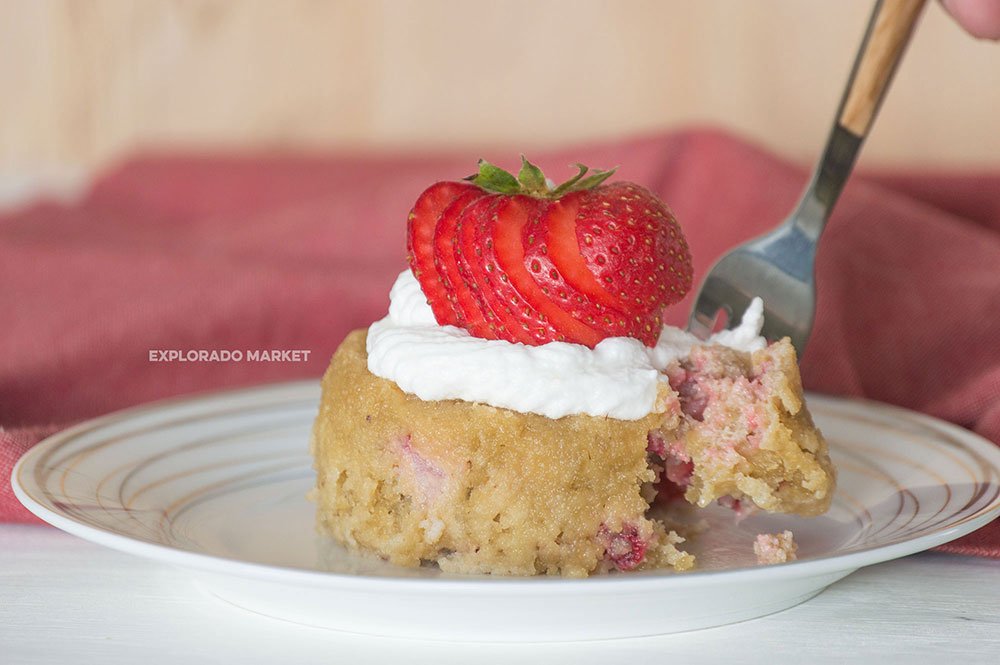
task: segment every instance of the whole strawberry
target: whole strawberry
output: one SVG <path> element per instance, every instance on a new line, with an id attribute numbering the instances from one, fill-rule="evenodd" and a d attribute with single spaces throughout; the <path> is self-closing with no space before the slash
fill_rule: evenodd
<path id="1" fill-rule="evenodd" d="M 649 191 L 629 182 L 606 182 L 615 171 L 590 170 L 579 164 L 577 176 L 551 189 L 540 169 L 523 158 L 518 177 L 481 160 L 478 174 L 462 182 L 439 182 L 423 192 L 409 215 L 407 241 L 409 263 L 439 323 L 464 327 L 474 336 L 537 345 L 559 340 L 593 347 L 607 337 L 631 336 L 652 347 L 660 334 L 663 309 L 679 301 L 692 286 L 691 256 L 680 227 L 666 206 Z"/>

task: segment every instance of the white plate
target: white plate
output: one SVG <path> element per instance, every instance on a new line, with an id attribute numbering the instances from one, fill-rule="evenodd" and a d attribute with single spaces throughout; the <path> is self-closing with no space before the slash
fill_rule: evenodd
<path id="1" fill-rule="evenodd" d="M 350 554 L 313 533 L 313 507 L 303 499 L 314 479 L 306 443 L 319 398 L 316 382 L 286 384 L 165 402 L 111 414 L 60 433 L 33 447 L 15 467 L 11 484 L 27 508 L 52 525 L 94 542 L 189 569 L 212 593 L 238 606 L 291 621 L 347 631 L 435 639 L 534 641 L 593 639 L 659 634 L 725 624 L 767 614 L 802 602 L 858 568 L 927 549 L 970 532 L 1000 515 L 1000 448 L 961 428 L 896 407 L 811 395 L 810 410 L 829 441 L 840 484 L 829 514 L 813 519 L 761 514 L 734 523 L 731 511 L 717 507 L 705 510 L 711 529 L 691 545 L 701 562 L 698 571 L 679 575 L 660 571 L 618 574 L 580 580 L 446 575 L 434 568 L 409 569 Z M 751 545 L 757 533 L 792 529 L 800 548 L 798 563 L 756 567 Z"/>

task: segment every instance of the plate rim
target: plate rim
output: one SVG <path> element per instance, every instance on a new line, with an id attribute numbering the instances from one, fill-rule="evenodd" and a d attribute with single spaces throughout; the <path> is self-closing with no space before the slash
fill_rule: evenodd
<path id="1" fill-rule="evenodd" d="M 771 566 L 688 572 L 683 574 L 652 571 L 629 575 L 594 576 L 576 579 L 553 576 L 512 577 L 481 575 L 453 575 L 431 578 L 397 577 L 319 571 L 267 564 L 180 549 L 170 545 L 141 540 L 119 532 L 86 524 L 53 510 L 34 497 L 22 483 L 21 472 L 44 456 L 48 450 L 86 433 L 142 415 L 193 406 L 212 399 L 245 399 L 275 393 L 313 393 L 319 397 L 319 381 L 307 379 L 180 395 L 125 408 L 77 424 L 43 439 L 23 454 L 12 469 L 10 480 L 16 498 L 34 515 L 64 532 L 112 549 L 205 573 L 229 575 L 270 582 L 346 589 L 371 590 L 382 587 L 422 594 L 432 588 L 435 592 L 457 594 L 475 592 L 532 594 L 614 592 L 649 592 L 665 585 L 671 590 L 741 581 L 764 582 L 774 578 L 788 580 L 852 572 L 860 567 L 877 564 L 941 545 L 971 532 L 1000 517 L 1000 497 L 969 516 L 930 533 L 845 554 L 826 556 Z M 1000 476 L 1000 447 L 981 435 L 944 420 L 906 408 L 863 398 L 806 392 L 806 404 L 844 405 L 912 420 L 953 435 L 989 462 Z"/>

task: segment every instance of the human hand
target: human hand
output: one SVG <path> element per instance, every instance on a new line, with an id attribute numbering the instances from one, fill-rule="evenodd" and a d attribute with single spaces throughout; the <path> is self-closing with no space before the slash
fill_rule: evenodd
<path id="1" fill-rule="evenodd" d="M 962 28 L 971 35 L 977 38 L 996 40 L 1000 39 L 1000 0 L 940 0 L 941 4 L 947 13 L 951 15 Z"/>

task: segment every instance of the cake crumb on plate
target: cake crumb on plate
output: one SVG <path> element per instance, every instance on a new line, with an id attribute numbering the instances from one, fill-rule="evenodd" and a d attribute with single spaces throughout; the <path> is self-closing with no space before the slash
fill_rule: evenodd
<path id="1" fill-rule="evenodd" d="M 786 530 L 779 534 L 758 534 L 754 543 L 754 550 L 759 565 L 767 565 L 795 561 L 798 547 L 794 541 L 792 531 Z"/>

